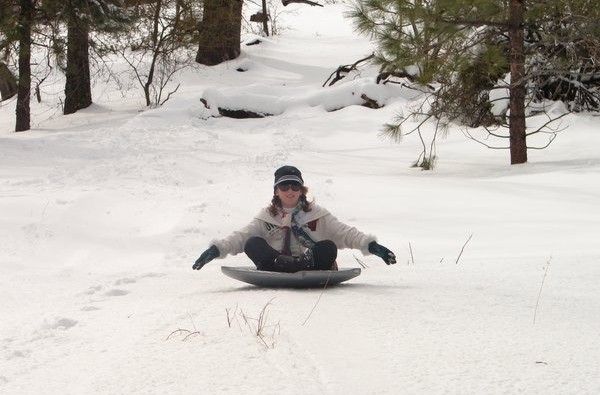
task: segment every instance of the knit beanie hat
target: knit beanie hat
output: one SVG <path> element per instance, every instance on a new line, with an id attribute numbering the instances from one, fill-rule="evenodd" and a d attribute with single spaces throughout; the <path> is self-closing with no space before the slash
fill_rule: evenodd
<path id="1" fill-rule="evenodd" d="M 281 167 L 275 171 L 274 176 L 275 176 L 274 181 L 274 187 L 284 182 L 296 182 L 303 186 L 303 181 L 301 172 L 297 168 L 293 166 L 286 165 Z"/>

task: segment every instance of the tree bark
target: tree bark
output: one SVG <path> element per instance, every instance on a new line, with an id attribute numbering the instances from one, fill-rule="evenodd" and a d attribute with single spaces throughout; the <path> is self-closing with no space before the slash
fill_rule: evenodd
<path id="1" fill-rule="evenodd" d="M 33 22 L 34 8 L 34 0 L 20 0 L 20 9 L 19 22 L 17 28 L 19 39 L 19 68 L 18 87 L 16 109 L 16 123 L 15 132 L 25 131 L 30 129 L 30 108 L 31 86 L 31 27 Z"/>
<path id="2" fill-rule="evenodd" d="M 79 110 L 88 107 L 92 104 L 89 58 L 89 27 L 86 22 L 72 16 L 70 16 L 68 25 L 67 62 L 65 92 L 65 102 L 63 111 L 65 115 L 74 113 Z"/>
<path id="3" fill-rule="evenodd" d="M 199 27 L 199 46 L 196 58 L 196 62 L 210 66 L 218 64 L 225 61 L 237 58 L 240 54 L 242 8 L 243 0 L 205 0 L 204 5 L 203 19 Z"/>
<path id="4" fill-rule="evenodd" d="M 264 16 L 264 18 L 262 22 L 263 24 L 263 30 L 266 36 L 268 37 L 269 36 L 268 19 L 269 21 L 268 12 L 266 1 L 267 0 L 262 0 L 262 9 Z"/>
<path id="5" fill-rule="evenodd" d="M 524 18 L 524 0 L 510 0 L 509 21 L 510 63 L 511 76 L 509 105 L 510 109 L 509 122 L 510 150 L 511 164 L 527 163 L 526 123 L 525 116 L 525 104 L 526 90 L 525 77 L 524 30 L 523 24 Z"/>

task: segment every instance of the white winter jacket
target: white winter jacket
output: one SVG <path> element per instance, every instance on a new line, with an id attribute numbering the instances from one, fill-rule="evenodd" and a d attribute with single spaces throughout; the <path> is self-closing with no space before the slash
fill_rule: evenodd
<path id="1" fill-rule="evenodd" d="M 330 240 L 334 242 L 339 249 L 350 248 L 359 250 L 365 255 L 369 254 L 368 247 L 369 243 L 377 240 L 374 236 L 365 234 L 356 229 L 341 222 L 324 208 L 312 203 L 310 212 L 300 211 L 296 216 L 296 221 L 314 241 Z M 211 243 L 216 246 L 220 253 L 219 258 L 223 258 L 229 255 L 234 255 L 243 252 L 246 241 L 251 237 L 263 237 L 269 245 L 278 251 L 282 251 L 285 233 L 283 226 L 283 219 L 281 213 L 274 217 L 270 213 L 268 208 L 263 208 L 247 226 L 233 233 L 225 239 L 215 240 Z M 290 245 L 292 256 L 300 256 L 305 249 L 292 232 Z"/>

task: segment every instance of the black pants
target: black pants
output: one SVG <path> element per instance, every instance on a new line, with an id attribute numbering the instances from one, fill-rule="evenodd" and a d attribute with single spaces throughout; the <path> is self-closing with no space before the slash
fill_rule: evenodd
<path id="1" fill-rule="evenodd" d="M 245 242 L 244 252 L 254 263 L 259 270 L 270 271 L 283 271 L 275 266 L 274 261 L 281 253 L 273 248 L 262 237 L 252 237 Z M 324 240 L 316 243 L 312 248 L 314 263 L 314 270 L 331 270 L 337 257 L 337 246 L 330 240 Z"/>

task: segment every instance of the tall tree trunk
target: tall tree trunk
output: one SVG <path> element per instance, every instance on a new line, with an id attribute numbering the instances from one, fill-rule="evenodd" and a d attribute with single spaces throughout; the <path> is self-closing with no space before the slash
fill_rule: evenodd
<path id="1" fill-rule="evenodd" d="M 268 22 L 269 18 L 268 11 L 267 7 L 266 0 L 262 0 L 262 5 L 263 19 L 262 24 L 263 22 L 263 30 L 266 36 L 269 36 L 269 31 Z"/>
<path id="2" fill-rule="evenodd" d="M 31 85 L 31 29 L 33 21 L 34 9 L 34 0 L 20 0 L 20 9 L 19 22 L 17 28 L 19 39 L 19 68 L 18 87 L 16 109 L 16 123 L 15 132 L 25 131 L 30 129 L 30 107 Z"/>
<path id="3" fill-rule="evenodd" d="M 68 23 L 67 41 L 67 63 L 66 74 L 65 95 L 64 114 L 71 114 L 92 104 L 90 75 L 89 58 L 89 27 L 87 23 L 75 17 L 71 16 Z"/>
<path id="4" fill-rule="evenodd" d="M 525 72 L 524 35 L 524 29 L 523 25 L 524 17 L 524 0 L 510 0 L 509 22 L 510 58 L 511 81 L 510 84 L 510 98 L 509 103 L 510 109 L 509 124 L 511 164 L 527 163 L 526 125 L 525 114 L 525 99 L 526 95 Z"/>
<path id="5" fill-rule="evenodd" d="M 237 58 L 240 54 L 241 26 L 243 0 L 204 0 L 203 19 L 199 27 L 199 47 L 196 58 L 196 62 L 210 66 L 218 64 L 225 61 Z"/>

